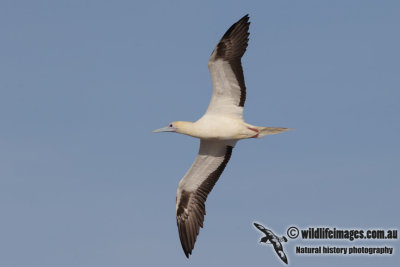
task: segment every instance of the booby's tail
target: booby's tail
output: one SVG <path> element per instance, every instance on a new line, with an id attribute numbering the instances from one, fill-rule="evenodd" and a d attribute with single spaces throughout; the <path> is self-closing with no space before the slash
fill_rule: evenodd
<path id="1" fill-rule="evenodd" d="M 261 138 L 265 136 L 265 135 L 269 135 L 281 133 L 290 130 L 295 130 L 293 129 L 288 128 L 274 127 L 256 127 L 256 128 L 259 132 L 257 137 L 255 138 Z"/>

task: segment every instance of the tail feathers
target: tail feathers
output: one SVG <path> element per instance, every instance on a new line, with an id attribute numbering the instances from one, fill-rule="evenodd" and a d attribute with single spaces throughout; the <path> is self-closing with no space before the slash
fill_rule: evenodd
<path id="1" fill-rule="evenodd" d="M 293 129 L 288 128 L 274 127 L 257 127 L 257 130 L 259 130 L 259 134 L 258 134 L 257 138 L 260 138 L 266 135 L 269 135 L 281 133 L 290 130 L 295 130 Z"/>

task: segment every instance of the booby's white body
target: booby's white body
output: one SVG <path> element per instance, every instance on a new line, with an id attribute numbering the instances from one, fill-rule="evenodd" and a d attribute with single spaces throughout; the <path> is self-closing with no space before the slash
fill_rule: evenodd
<path id="1" fill-rule="evenodd" d="M 182 247 L 187 258 L 191 254 L 200 228 L 203 224 L 205 212 L 205 200 L 222 173 L 231 156 L 232 150 L 238 140 L 250 138 L 259 138 L 269 134 L 284 132 L 290 129 L 277 127 L 263 127 L 255 126 L 245 123 L 243 119 L 243 109 L 246 96 L 246 90 L 241 62 L 241 58 L 246 50 L 248 41 L 249 18 L 248 14 L 229 28 L 214 50 L 208 62 L 213 88 L 213 93 L 207 111 L 197 122 L 174 121 L 165 127 L 152 132 L 175 132 L 195 137 L 200 139 L 200 148 L 197 157 L 178 185 L 176 201 L 176 212 L 179 235 Z"/>
<path id="2" fill-rule="evenodd" d="M 176 122 L 178 130 L 177 132 L 185 134 L 194 137 L 202 139 L 215 140 L 237 140 L 255 137 L 258 134 L 254 130 L 248 129 L 256 126 L 251 126 L 243 121 L 241 118 L 230 116 L 226 116 L 206 114 L 197 121 L 193 123 L 187 122 Z"/>

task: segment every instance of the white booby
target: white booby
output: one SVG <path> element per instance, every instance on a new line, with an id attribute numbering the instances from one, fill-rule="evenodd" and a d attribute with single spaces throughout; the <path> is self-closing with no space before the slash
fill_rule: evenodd
<path id="1" fill-rule="evenodd" d="M 152 132 L 174 132 L 188 135 L 200 139 L 200 148 L 197 158 L 179 183 L 177 191 L 176 204 L 176 213 L 177 223 L 181 245 L 187 258 L 191 254 L 200 229 L 203 225 L 205 210 L 205 200 L 222 173 L 231 156 L 232 150 L 238 140 L 250 138 L 260 138 L 266 135 L 279 133 L 289 130 L 288 128 L 272 127 L 260 127 L 251 125 L 244 122 L 242 114 L 246 96 L 246 90 L 241 62 L 241 58 L 245 52 L 248 45 L 249 27 L 250 23 L 248 15 L 246 15 L 229 28 L 215 48 L 209 60 L 208 65 L 212 80 L 213 92 L 210 103 L 206 112 L 197 122 L 175 121 L 166 127 L 155 130 Z"/>

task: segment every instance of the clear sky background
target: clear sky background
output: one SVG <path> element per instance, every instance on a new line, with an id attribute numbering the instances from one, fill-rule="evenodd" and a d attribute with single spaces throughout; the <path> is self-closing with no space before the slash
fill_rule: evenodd
<path id="1" fill-rule="evenodd" d="M 399 228 L 400 100 L 400 1 L 313 0 L 287 1 L 5 1 L 0 4 L 0 267 L 167 266 L 281 266 L 271 246 L 257 244 L 261 234 L 252 225 L 253 220 L 260 222 L 280 235 L 285 235 L 288 227 L 328 226 L 348 229 Z M 225 171 L 207 200 L 207 215 L 191 258 L 186 260 L 180 245 L 175 216 L 176 186 L 197 155 L 198 140 L 177 134 L 151 134 L 152 130 L 175 120 L 197 120 L 205 111 L 211 95 L 211 83 L 207 67 L 207 60 L 217 42 L 231 25 L 249 12 L 251 21 L 249 47 L 242 61 L 248 90 L 244 116 L 247 122 L 255 125 L 289 127 L 297 131 L 239 142 Z M 294 253 L 295 246 L 309 243 L 296 239 L 283 244 L 291 266 L 397 266 L 400 261 L 400 241 L 320 241 L 315 244 L 335 246 L 390 246 L 395 248 L 395 256 L 299 256 Z"/>

